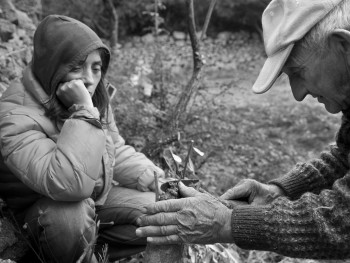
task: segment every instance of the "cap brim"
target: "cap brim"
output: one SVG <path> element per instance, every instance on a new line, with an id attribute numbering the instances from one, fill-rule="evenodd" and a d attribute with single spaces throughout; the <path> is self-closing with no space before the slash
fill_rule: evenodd
<path id="1" fill-rule="evenodd" d="M 259 94 L 263 93 L 269 90 L 279 76 L 283 67 L 291 52 L 293 47 L 294 47 L 294 44 L 290 44 L 284 49 L 278 52 L 272 56 L 267 58 L 261 70 L 259 75 L 252 88 L 253 92 Z"/>

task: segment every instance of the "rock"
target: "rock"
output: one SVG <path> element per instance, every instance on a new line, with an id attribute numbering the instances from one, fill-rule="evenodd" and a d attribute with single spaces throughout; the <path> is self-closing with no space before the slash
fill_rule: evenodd
<path id="1" fill-rule="evenodd" d="M 34 24 L 37 24 L 42 13 L 42 5 L 41 0 L 11 0 L 13 1 L 13 3 L 17 9 L 22 11 L 26 13 L 32 20 Z"/>
<path id="2" fill-rule="evenodd" d="M 17 19 L 16 9 L 11 0 L 0 0 L 0 7 L 2 11 L 0 14 L 0 18 L 6 19 L 7 20 L 12 23 L 16 23 Z"/>
<path id="3" fill-rule="evenodd" d="M 183 40 L 177 40 L 175 43 L 176 46 L 178 47 L 182 47 L 186 46 L 186 42 Z"/>
<path id="4" fill-rule="evenodd" d="M 183 32 L 178 31 L 174 31 L 173 33 L 173 37 L 176 41 L 180 40 L 178 41 L 185 41 L 187 39 L 187 35 Z"/>
<path id="5" fill-rule="evenodd" d="M 141 41 L 146 44 L 151 44 L 155 42 L 155 38 L 154 37 L 150 32 L 149 34 L 147 34 L 141 37 Z"/>
<path id="6" fill-rule="evenodd" d="M 225 31 L 218 33 L 216 37 L 219 40 L 223 42 L 226 42 L 231 38 L 232 34 L 232 33 L 228 31 Z"/>
<path id="7" fill-rule="evenodd" d="M 29 30 L 30 30 L 34 32 L 36 27 L 35 26 L 32 21 L 27 14 L 19 10 L 16 10 L 17 19 L 17 23 L 19 27 Z"/>
<path id="8" fill-rule="evenodd" d="M 12 23 L 7 20 L 0 18 L 0 38 L 2 42 L 8 42 L 9 40 L 13 38 L 13 34 L 14 34 L 16 30 L 16 26 Z"/>
<path id="9" fill-rule="evenodd" d="M 2 218 L 0 221 L 0 258 L 3 259 L 18 260 L 26 254 L 28 250 L 28 247 L 24 235 L 21 234 L 21 230 L 16 228 L 13 222 L 6 218 Z"/>
<path id="10" fill-rule="evenodd" d="M 3 83 L 0 82 L 0 97 L 1 97 L 3 93 L 8 87 L 8 86 Z"/>
<path id="11" fill-rule="evenodd" d="M 142 42 L 141 37 L 137 36 L 133 36 L 132 38 L 132 42 L 135 44 L 136 43 L 141 43 Z"/>

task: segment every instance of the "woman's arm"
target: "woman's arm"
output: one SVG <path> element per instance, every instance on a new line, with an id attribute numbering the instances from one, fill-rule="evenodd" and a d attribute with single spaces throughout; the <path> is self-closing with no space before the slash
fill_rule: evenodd
<path id="1" fill-rule="evenodd" d="M 27 108 L 7 102 L 2 102 L 0 119 L 1 141 L 1 150 L 6 164 L 19 179 L 28 186 L 37 192 L 56 200 L 67 201 L 76 201 L 84 199 L 90 196 L 95 185 L 95 181 L 98 176 L 106 139 L 102 128 L 95 125 L 98 121 L 99 114 L 96 108 L 86 108 L 78 110 L 72 113 L 71 118 L 65 121 L 56 142 L 47 135 L 45 129 L 52 130 L 52 132 L 56 132 L 53 125 L 49 119 L 28 108 Z M 12 108 L 12 110 L 3 110 Z"/>
<path id="2" fill-rule="evenodd" d="M 115 155 L 114 178 L 122 186 L 143 191 L 149 191 L 154 189 L 154 172 L 156 172 L 160 178 L 164 176 L 164 171 L 158 167 L 142 153 L 136 152 L 134 148 L 128 145 L 125 145 L 125 141 L 120 135 L 117 127 L 115 123 L 111 108 L 109 110 L 108 123 L 109 121 L 109 130 L 113 139 L 115 147 Z"/>

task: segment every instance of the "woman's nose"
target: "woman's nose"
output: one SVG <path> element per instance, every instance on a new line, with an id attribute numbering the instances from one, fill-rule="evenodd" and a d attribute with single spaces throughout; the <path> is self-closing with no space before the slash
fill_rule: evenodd
<path id="1" fill-rule="evenodd" d="M 87 84 L 93 83 L 93 75 L 92 70 L 89 69 L 85 69 L 83 73 L 83 74 L 82 78 L 84 83 L 89 83 Z"/>

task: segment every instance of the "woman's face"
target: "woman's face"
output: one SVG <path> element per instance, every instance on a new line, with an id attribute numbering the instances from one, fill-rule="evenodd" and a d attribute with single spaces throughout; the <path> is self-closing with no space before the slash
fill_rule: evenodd
<path id="1" fill-rule="evenodd" d="M 91 52 L 84 61 L 80 61 L 70 72 L 69 71 L 63 79 L 63 82 L 66 82 L 77 79 L 81 79 L 83 82 L 91 97 L 93 96 L 102 76 L 102 61 L 99 50 L 94 50 L 96 51 Z"/>

